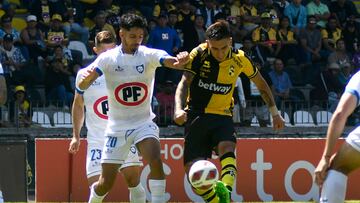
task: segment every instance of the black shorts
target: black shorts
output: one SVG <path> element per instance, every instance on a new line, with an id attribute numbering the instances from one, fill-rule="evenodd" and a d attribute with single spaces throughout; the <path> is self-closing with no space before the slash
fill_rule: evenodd
<path id="1" fill-rule="evenodd" d="M 185 133 L 184 156 L 184 164 L 200 158 L 201 159 L 211 158 L 212 152 L 215 146 L 217 146 L 219 142 L 224 141 L 231 141 L 236 143 L 236 136 L 233 122 L 232 117 L 228 116 L 219 115 L 213 114 L 195 114 L 188 112 L 188 119 L 185 126 Z"/>

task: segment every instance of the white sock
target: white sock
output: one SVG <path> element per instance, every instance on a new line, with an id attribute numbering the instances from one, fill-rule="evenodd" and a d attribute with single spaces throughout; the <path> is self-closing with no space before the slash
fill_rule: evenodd
<path id="1" fill-rule="evenodd" d="M 1 189 L 0 192 L 0 203 L 4 203 L 3 195 Z"/>
<path id="2" fill-rule="evenodd" d="M 95 185 L 99 182 L 96 182 L 92 184 L 90 190 L 90 195 L 88 203 L 101 203 L 104 198 L 106 195 L 106 194 L 102 196 L 97 195 L 94 189 Z"/>
<path id="3" fill-rule="evenodd" d="M 145 203 L 146 201 L 146 196 L 144 187 L 143 187 L 140 182 L 136 187 L 129 187 L 130 195 L 130 202 L 137 203 Z"/>
<path id="4" fill-rule="evenodd" d="M 163 203 L 165 202 L 165 198 L 164 196 L 165 194 L 166 180 L 161 180 L 149 179 L 149 186 L 151 193 L 151 202 L 154 203 Z"/>
<path id="5" fill-rule="evenodd" d="M 346 190 L 347 182 L 347 176 L 342 173 L 335 170 L 329 170 L 325 181 L 322 187 L 321 195 L 320 199 L 320 203 L 343 203 L 345 199 Z"/>

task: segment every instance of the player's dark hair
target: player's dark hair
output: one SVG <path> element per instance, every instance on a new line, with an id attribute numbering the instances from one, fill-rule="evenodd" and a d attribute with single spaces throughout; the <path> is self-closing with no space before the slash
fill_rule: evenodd
<path id="1" fill-rule="evenodd" d="M 107 31 L 102 31 L 98 33 L 97 34 L 95 38 L 95 47 L 99 47 L 102 44 L 107 44 L 116 43 L 116 42 L 115 38 L 111 32 Z"/>
<path id="2" fill-rule="evenodd" d="M 132 28 L 140 28 L 145 29 L 147 28 L 147 24 L 146 20 L 142 17 L 138 15 L 130 13 L 128 13 L 121 16 L 120 28 L 123 29 L 129 30 Z"/>
<path id="3" fill-rule="evenodd" d="M 208 40 L 221 40 L 226 38 L 230 38 L 231 36 L 230 27 L 229 29 L 229 24 L 226 22 L 220 21 L 222 22 L 217 22 L 209 26 L 207 30 L 206 31 L 206 36 Z"/>

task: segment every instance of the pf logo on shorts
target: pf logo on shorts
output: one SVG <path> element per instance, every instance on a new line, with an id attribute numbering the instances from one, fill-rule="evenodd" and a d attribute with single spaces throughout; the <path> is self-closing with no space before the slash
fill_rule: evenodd
<path id="1" fill-rule="evenodd" d="M 101 118 L 107 120 L 108 118 L 107 113 L 109 109 L 107 96 L 104 96 L 96 100 L 93 106 L 93 110 L 96 115 Z"/>
<path id="2" fill-rule="evenodd" d="M 144 102 L 147 97 L 148 94 L 148 90 L 147 85 L 139 82 L 129 82 L 131 83 L 126 83 L 122 84 L 117 87 L 116 87 L 114 92 L 116 100 L 120 103 L 126 106 L 135 106 L 139 105 L 143 102 Z"/>

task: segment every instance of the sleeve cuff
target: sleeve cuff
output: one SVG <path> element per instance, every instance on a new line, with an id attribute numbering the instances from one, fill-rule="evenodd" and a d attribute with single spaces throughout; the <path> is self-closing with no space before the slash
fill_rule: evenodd
<path id="1" fill-rule="evenodd" d="M 104 75 L 103 74 L 102 70 L 100 68 L 96 67 L 95 70 L 99 75 L 100 76 Z"/>
<path id="2" fill-rule="evenodd" d="M 75 89 L 77 93 L 82 95 L 83 93 L 84 95 L 84 90 L 79 89 L 81 88 L 76 87 Z"/>

